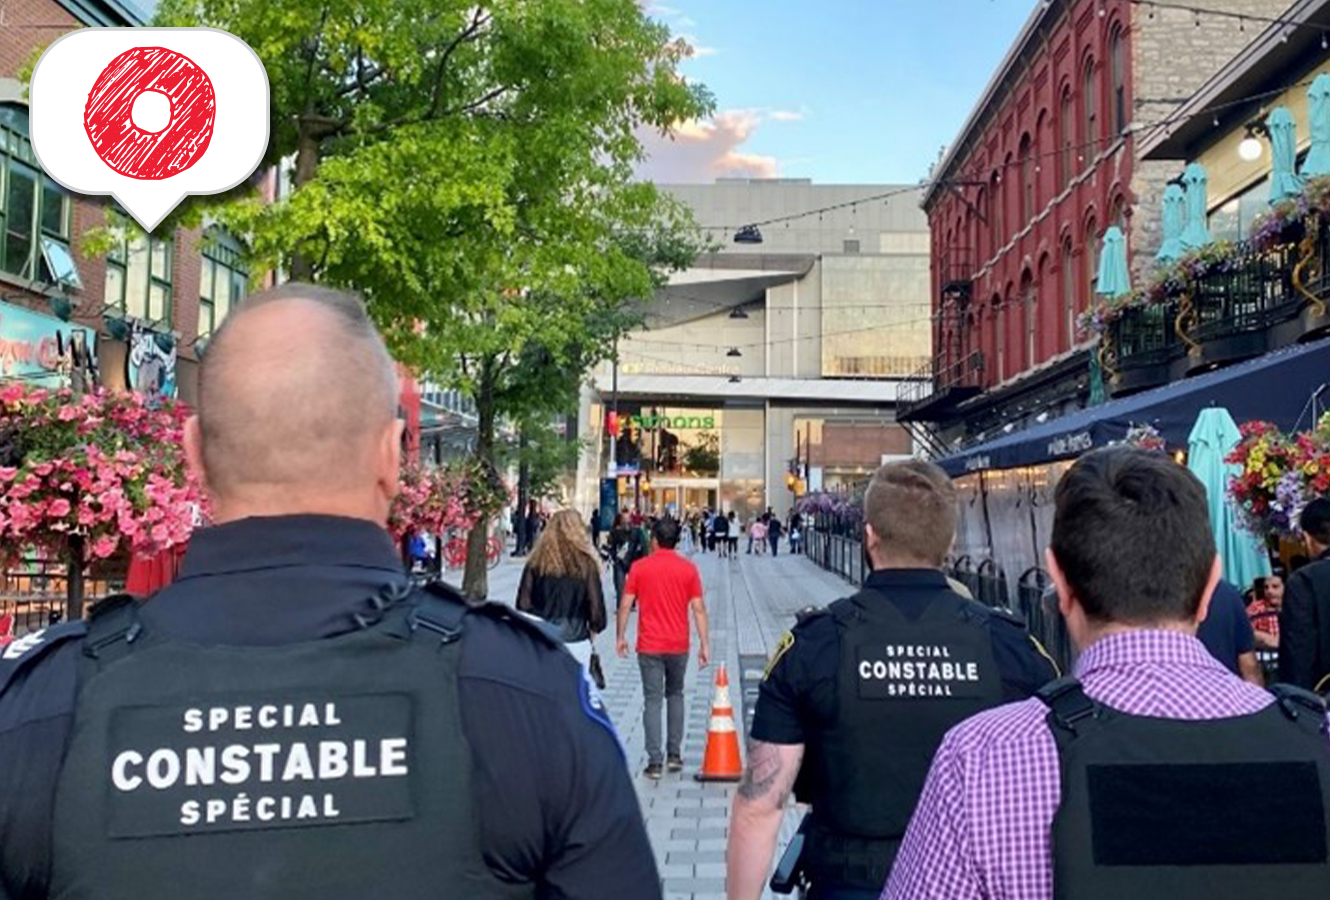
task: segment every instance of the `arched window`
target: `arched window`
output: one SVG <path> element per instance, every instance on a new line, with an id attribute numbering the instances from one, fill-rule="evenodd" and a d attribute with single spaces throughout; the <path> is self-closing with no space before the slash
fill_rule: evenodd
<path id="1" fill-rule="evenodd" d="M 1022 228 L 1033 218 L 1035 210 L 1035 169 L 1031 138 L 1028 133 L 1022 136 L 1019 146 L 1020 184 L 1020 211 L 1019 224 Z"/>
<path id="2" fill-rule="evenodd" d="M 1110 40 L 1111 95 L 1113 134 L 1121 134 L 1128 126 L 1125 77 L 1126 73 L 1124 32 L 1121 26 L 1116 26 L 1113 31 Z"/>
<path id="3" fill-rule="evenodd" d="M 994 172 L 990 180 L 990 195 L 991 199 L 989 220 L 990 242 L 990 256 L 996 254 L 998 250 L 1005 243 L 1005 233 L 1003 225 L 1003 214 L 1004 200 L 1000 172 Z"/>
<path id="4" fill-rule="evenodd" d="M 1114 199 L 1110 208 L 1110 214 L 1106 224 L 1109 226 L 1116 226 L 1126 232 L 1126 225 L 1125 208 L 1126 210 L 1125 197 L 1119 193 Z"/>
<path id="5" fill-rule="evenodd" d="M 1007 296 L 1002 298 L 995 298 L 995 337 L 996 373 L 998 382 L 1006 381 L 1007 375 L 1007 308 L 1011 290 L 1008 289 Z"/>
<path id="6" fill-rule="evenodd" d="M 1085 277 L 1083 283 L 1085 287 L 1085 298 L 1081 308 L 1088 308 L 1093 304 L 1095 296 L 1095 285 L 1097 281 L 1099 256 L 1100 252 L 1100 236 L 1094 219 L 1090 218 L 1087 222 L 1085 232 L 1084 251 L 1085 265 Z"/>
<path id="7" fill-rule="evenodd" d="M 1076 340 L 1077 292 L 1074 264 L 1074 250 L 1072 237 L 1069 235 L 1064 238 L 1061 251 L 1062 301 L 1063 349 L 1068 349 L 1074 345 Z"/>
<path id="8" fill-rule="evenodd" d="M 1021 370 L 1029 369 L 1036 364 L 1037 303 L 1036 288 L 1032 275 L 1028 269 L 1023 273 L 1020 287 L 1021 321 L 1023 353 Z"/>
<path id="9" fill-rule="evenodd" d="M 1098 152 L 1099 126 L 1097 87 L 1095 76 L 1095 65 L 1093 59 L 1087 59 L 1082 74 L 1082 86 L 1083 134 L 1081 155 L 1087 166 Z"/>
<path id="10" fill-rule="evenodd" d="M 1058 123 L 1059 133 L 1059 164 L 1058 179 L 1059 191 L 1066 189 L 1074 173 L 1074 114 L 1074 105 L 1072 87 L 1068 84 L 1063 90 L 1060 102 Z"/>
<path id="11" fill-rule="evenodd" d="M 986 188 L 980 187 L 975 204 L 980 220 L 975 222 L 971 234 L 977 253 L 975 261 L 976 265 L 987 259 L 990 252 L 984 245 L 983 225 L 991 222 L 991 216 L 988 199 L 989 195 Z"/>

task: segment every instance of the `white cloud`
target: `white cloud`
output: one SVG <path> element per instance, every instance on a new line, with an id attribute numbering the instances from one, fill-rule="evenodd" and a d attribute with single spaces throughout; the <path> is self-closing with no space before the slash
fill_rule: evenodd
<path id="1" fill-rule="evenodd" d="M 713 57 L 719 53 L 718 49 L 713 47 L 702 45 L 694 35 L 688 34 L 680 34 L 679 37 L 686 42 L 691 49 L 691 55 L 695 58 Z"/>
<path id="2" fill-rule="evenodd" d="M 770 111 L 766 117 L 773 121 L 780 122 L 793 122 L 803 120 L 806 114 L 804 110 L 784 110 L 779 109 Z"/>
<path id="3" fill-rule="evenodd" d="M 684 15 L 677 18 L 675 22 L 676 26 L 682 29 L 688 29 L 695 28 L 697 24 L 696 20 L 688 16 Z"/>
<path id="4" fill-rule="evenodd" d="M 677 127 L 672 138 L 653 133 L 642 137 L 648 158 L 637 171 L 641 177 L 664 183 L 710 183 L 718 177 L 743 177 L 770 178 L 779 175 L 779 165 L 776 157 L 746 152 L 742 148 L 762 122 L 762 115 L 758 110 L 736 109 L 719 112 L 711 120 L 683 122 Z"/>

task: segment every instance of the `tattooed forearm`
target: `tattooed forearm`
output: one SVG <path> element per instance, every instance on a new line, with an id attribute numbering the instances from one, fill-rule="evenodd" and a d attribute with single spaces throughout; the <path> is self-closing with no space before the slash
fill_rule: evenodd
<path id="1" fill-rule="evenodd" d="M 747 769 L 738 790 L 739 796 L 747 801 L 765 800 L 778 808 L 784 805 L 794 784 L 802 754 L 802 747 L 770 744 L 762 741 L 751 740 L 749 744 Z"/>

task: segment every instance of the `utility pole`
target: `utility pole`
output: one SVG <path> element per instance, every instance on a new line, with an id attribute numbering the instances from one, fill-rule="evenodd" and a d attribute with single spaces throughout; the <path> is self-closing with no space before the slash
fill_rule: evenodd
<path id="1" fill-rule="evenodd" d="M 613 416 L 613 421 L 618 422 L 618 367 L 619 363 L 618 344 L 618 333 L 615 334 L 612 356 L 612 386 L 611 409 Z M 610 433 L 610 441 L 607 477 L 612 478 L 617 478 L 617 450 L 618 436 Z"/>

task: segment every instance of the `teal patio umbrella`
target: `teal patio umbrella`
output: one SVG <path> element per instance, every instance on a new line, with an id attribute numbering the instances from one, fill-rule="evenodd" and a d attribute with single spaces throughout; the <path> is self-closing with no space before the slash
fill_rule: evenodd
<path id="1" fill-rule="evenodd" d="M 1184 246 L 1189 250 L 1196 249 L 1209 245 L 1212 241 L 1207 224 L 1207 189 L 1208 175 L 1206 169 L 1200 163 L 1191 163 L 1184 169 L 1183 180 L 1186 191 L 1186 219 L 1181 239 Z"/>
<path id="2" fill-rule="evenodd" d="M 1186 195 L 1180 184 L 1172 183 L 1165 189 L 1162 200 L 1162 219 L 1163 241 L 1155 257 L 1157 261 L 1165 263 L 1175 261 L 1185 254 L 1186 250 L 1181 238 L 1186 214 Z"/>
<path id="3" fill-rule="evenodd" d="M 1190 435 L 1188 467 L 1204 485 L 1208 501 L 1210 520 L 1218 552 L 1224 564 L 1224 578 L 1241 589 L 1249 588 L 1256 578 L 1271 575 L 1271 570 L 1268 553 L 1264 552 L 1257 538 L 1240 528 L 1227 496 L 1227 486 L 1231 477 L 1239 473 L 1240 466 L 1224 463 L 1225 458 L 1242 439 L 1239 430 L 1228 410 L 1218 407 L 1211 407 L 1201 411 Z"/>
<path id="4" fill-rule="evenodd" d="M 1126 250 L 1125 238 L 1120 228 L 1113 226 L 1108 228 L 1104 235 L 1095 290 L 1100 295 L 1113 299 L 1130 293 L 1131 289 Z"/>
<path id="5" fill-rule="evenodd" d="M 1309 124 L 1311 136 L 1311 145 L 1302 167 L 1302 176 L 1307 177 L 1330 175 L 1330 74 L 1322 74 L 1317 76 L 1308 91 Z"/>
<path id="6" fill-rule="evenodd" d="M 1272 169 L 1270 177 L 1270 201 L 1272 205 L 1287 198 L 1296 196 L 1301 193 L 1302 183 L 1296 172 L 1296 122 L 1289 109 L 1281 106 L 1272 111 L 1266 122 L 1272 146 Z"/>

